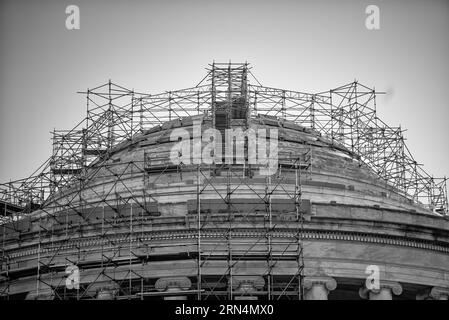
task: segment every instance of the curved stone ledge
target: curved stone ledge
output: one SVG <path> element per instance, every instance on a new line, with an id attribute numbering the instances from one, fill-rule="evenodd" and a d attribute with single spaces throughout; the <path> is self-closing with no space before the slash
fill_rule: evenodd
<path id="1" fill-rule="evenodd" d="M 440 252 L 449 253 L 449 244 L 444 243 L 440 244 L 436 244 L 430 241 L 418 241 L 411 239 L 395 237 L 385 235 L 351 232 L 345 232 L 321 230 L 307 230 L 302 233 L 303 240 L 332 240 L 358 242 L 397 246 L 409 247 Z M 61 245 L 57 245 L 53 248 L 46 247 L 46 244 L 41 245 L 41 254 L 64 250 L 72 248 L 99 246 L 106 244 L 112 241 L 116 243 L 129 243 L 130 241 L 126 234 L 108 236 L 108 239 L 101 241 L 101 238 L 95 237 L 89 239 L 83 238 L 82 240 L 75 238 L 71 240 L 68 245 L 66 240 L 60 240 Z M 197 230 L 192 230 L 188 231 L 172 230 L 165 233 L 159 232 L 146 232 L 141 236 L 133 238 L 130 243 L 163 240 L 197 239 Z M 36 244 L 33 249 L 28 248 L 24 251 L 20 249 L 6 250 L 5 253 L 10 259 L 14 259 L 37 254 L 38 245 Z M 266 236 L 266 232 L 263 230 L 248 229 L 243 231 L 235 230 L 232 232 L 233 236 L 238 237 L 258 238 Z M 294 238 L 296 233 L 289 230 L 275 230 L 272 234 L 272 238 Z M 208 230 L 201 233 L 203 238 L 224 238 L 225 228 L 222 232 Z"/>

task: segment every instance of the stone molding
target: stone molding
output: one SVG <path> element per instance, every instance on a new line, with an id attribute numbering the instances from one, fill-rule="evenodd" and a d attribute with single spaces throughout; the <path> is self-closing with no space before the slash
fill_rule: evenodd
<path id="1" fill-rule="evenodd" d="M 431 241 L 410 239 L 402 237 L 393 237 L 386 235 L 355 232 L 344 232 L 324 230 L 314 231 L 316 230 L 304 230 L 303 235 L 303 240 L 312 240 L 316 239 L 348 241 L 367 243 L 376 243 L 386 245 L 401 246 L 441 252 L 449 253 L 449 245 L 437 244 Z M 79 239 L 74 239 L 68 244 L 60 246 L 56 241 L 53 248 L 48 247 L 44 244 L 41 249 L 41 253 L 49 253 L 54 251 L 82 247 L 95 247 L 108 242 L 112 239 L 118 243 L 130 242 L 126 234 L 120 234 L 118 235 L 110 236 L 105 241 L 98 237 Z M 196 238 L 197 235 L 195 231 L 186 231 L 168 230 L 165 232 L 144 232 L 148 235 L 143 237 L 138 241 L 163 240 L 170 240 L 189 239 Z M 11 260 L 37 254 L 37 244 L 35 248 L 25 250 L 20 248 L 8 250 L 6 251 Z M 261 231 L 248 229 L 237 231 L 233 234 L 238 237 L 266 237 L 265 233 Z M 278 230 L 272 234 L 275 237 L 294 237 L 295 231 L 286 229 L 284 230 Z M 204 230 L 203 234 L 209 238 L 213 237 L 222 238 L 221 233 L 213 231 Z M 134 238 L 132 242 L 138 242 Z M 61 239 L 61 243 L 67 241 Z"/>

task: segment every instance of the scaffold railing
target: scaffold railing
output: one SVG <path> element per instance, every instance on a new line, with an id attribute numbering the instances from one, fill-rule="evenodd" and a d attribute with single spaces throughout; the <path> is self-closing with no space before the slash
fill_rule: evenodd
<path id="1" fill-rule="evenodd" d="M 3 242 L 1 256 L 0 297 L 9 297 L 8 291 L 14 277 L 10 272 L 14 254 L 8 246 L 19 240 L 22 234 L 31 233 L 35 238 L 28 251 L 37 246 L 37 263 L 31 262 L 26 272 L 36 274 L 36 288 L 29 294 L 44 295 L 50 291 L 55 299 L 95 299 L 95 291 L 101 288 L 105 282 L 115 291 L 117 299 L 143 299 L 168 293 L 159 292 L 150 267 L 145 264 L 163 253 L 152 250 L 163 242 L 165 254 L 196 262 L 196 276 L 189 275 L 196 288 L 181 294 L 196 295 L 197 299 L 223 298 L 233 299 L 235 295 L 264 296 L 269 299 L 304 299 L 304 214 L 311 210 L 310 200 L 302 199 L 302 184 L 313 175 L 313 148 L 305 142 L 293 153 L 284 149 L 279 152 L 277 173 L 253 179 L 253 173 L 260 165 L 217 163 L 215 165 L 172 163 L 169 157 L 161 156 L 164 152 L 149 152 L 146 148 L 142 158 L 116 162 L 109 156 L 126 143 L 130 149 L 139 138 L 161 131 L 156 143 L 170 141 L 170 129 L 184 122 L 185 127 L 193 124 L 192 118 L 201 118 L 220 130 L 236 123 L 249 127 L 249 120 L 257 118 L 263 126 L 287 126 L 293 123 L 344 150 L 394 191 L 405 195 L 410 201 L 426 206 L 435 213 L 448 214 L 446 179 L 434 179 L 415 161 L 405 143 L 401 127 L 389 127 L 377 117 L 375 99 L 377 92 L 356 82 L 322 93 L 313 94 L 263 87 L 251 72 L 248 64 L 212 64 L 207 69 L 207 76 L 196 87 L 151 95 L 127 89 L 110 82 L 86 91 L 87 116 L 71 130 L 55 130 L 52 134 L 53 155 L 28 178 L 0 185 L 0 205 L 4 208 L 2 218 Z M 168 174 L 171 180 L 186 179 L 191 187 L 191 199 L 186 202 L 182 217 L 162 216 L 158 201 L 157 185 L 166 183 Z M 253 259 L 261 262 L 258 269 L 251 270 L 256 290 L 238 292 L 238 267 L 246 267 L 246 261 Z M 157 219 L 182 221 L 183 228 L 170 231 L 183 234 L 187 241 L 169 241 L 153 227 Z M 67 288 L 65 272 L 68 266 L 82 269 L 84 279 L 77 288 Z M 100 169 L 103 175 L 111 178 L 100 193 L 93 182 Z M 205 272 L 209 263 L 224 260 L 223 270 L 212 275 Z M 275 267 L 288 261 L 290 272 L 279 276 Z M 80 241 L 95 242 L 92 250 L 81 249 Z M 34 222 L 19 220 L 37 210 L 42 213 L 30 219 Z M 136 188 L 130 176 L 142 180 L 142 189 Z M 87 191 L 93 195 L 92 201 L 82 196 Z M 19 239 L 8 236 L 15 231 Z M 250 85 L 251 76 L 257 85 Z M 248 196 L 242 199 L 239 192 Z"/>
<path id="2" fill-rule="evenodd" d="M 447 178 L 433 178 L 413 157 L 405 142 L 401 127 L 390 127 L 379 118 L 376 109 L 376 91 L 355 81 L 328 91 L 317 93 L 306 93 L 262 86 L 254 76 L 248 64 L 232 63 L 219 64 L 214 62 L 207 69 L 207 76 L 195 87 L 156 94 L 139 93 L 111 82 L 83 92 L 86 96 L 87 110 L 86 117 L 74 129 L 67 131 L 55 130 L 52 137 L 53 152 L 49 159 L 29 178 L 0 184 L 0 201 L 16 205 L 25 213 L 43 206 L 58 191 L 82 180 L 89 166 L 105 158 L 112 148 L 158 126 L 163 126 L 168 122 L 202 114 L 211 115 L 221 113 L 225 120 L 230 119 L 236 105 L 243 104 L 249 106 L 245 115 L 238 115 L 247 119 L 259 115 L 264 115 L 278 119 L 279 123 L 290 121 L 314 130 L 334 143 L 345 146 L 361 164 L 367 167 L 380 179 L 384 181 L 394 190 L 415 202 L 438 214 L 448 214 Z M 256 84 L 249 83 L 251 76 Z M 212 116 L 214 126 L 216 117 Z"/>

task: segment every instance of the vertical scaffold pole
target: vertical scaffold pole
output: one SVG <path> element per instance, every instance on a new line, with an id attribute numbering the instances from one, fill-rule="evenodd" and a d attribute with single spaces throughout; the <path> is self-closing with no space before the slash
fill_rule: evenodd
<path id="1" fill-rule="evenodd" d="M 302 199 L 301 176 L 301 161 L 299 156 L 295 166 L 295 198 L 296 210 L 297 232 L 297 255 L 298 277 L 298 300 L 304 300 L 303 283 L 304 264 L 303 253 L 303 214 L 301 209 Z"/>
<path id="2" fill-rule="evenodd" d="M 202 269 L 201 262 L 201 214 L 200 191 L 200 164 L 198 164 L 197 167 L 197 191 L 196 189 L 197 197 L 197 252 L 198 256 L 197 259 L 197 294 L 197 300 L 201 300 L 201 290 L 202 274 L 201 267 Z"/>

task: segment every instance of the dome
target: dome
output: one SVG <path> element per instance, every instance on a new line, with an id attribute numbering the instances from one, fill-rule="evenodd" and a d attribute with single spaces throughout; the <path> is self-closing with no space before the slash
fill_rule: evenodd
<path id="1" fill-rule="evenodd" d="M 449 295 L 449 221 L 436 200 L 427 206 L 394 179 L 384 178 L 393 172 L 388 163 L 379 164 L 380 157 L 365 137 L 379 127 L 371 127 L 358 137 L 360 144 L 346 143 L 355 136 L 342 134 L 341 130 L 330 130 L 318 120 L 310 120 L 310 115 L 320 116 L 318 106 L 304 118 L 292 108 L 286 108 L 285 100 L 307 100 L 316 104 L 325 103 L 325 96 L 297 93 L 246 84 L 248 74 L 247 64 L 214 66 L 210 69 L 213 85 L 183 91 L 151 96 L 132 93 L 131 107 L 121 114 L 110 132 L 97 127 L 116 112 L 110 106 L 84 129 L 72 132 L 72 137 L 82 137 L 79 150 L 71 146 L 69 156 L 53 157 L 49 165 L 52 179 L 45 200 L 28 209 L 22 204 L 4 201 L 6 209 L 21 214 L 3 223 L 3 250 L 1 291 L 4 297 L 15 299 L 161 299 L 169 300 L 218 299 L 253 300 L 286 299 L 447 299 Z M 154 116 L 148 126 L 142 125 L 144 112 L 156 114 L 163 103 L 178 104 L 178 108 L 169 109 L 176 116 Z M 183 115 L 180 101 L 197 101 L 197 108 Z M 280 111 L 270 112 L 264 101 L 268 96 L 287 99 L 272 103 Z M 133 121 L 139 122 L 139 130 L 129 129 L 123 136 L 117 128 Z M 392 157 L 394 153 L 385 149 L 377 152 Z M 232 75 L 232 84 L 219 75 Z M 434 190 L 442 191 L 439 185 L 433 184 Z M 152 107 L 143 107 L 151 99 Z M 342 122 L 341 115 L 333 117 Z M 222 84 L 228 91 L 220 91 Z"/>

